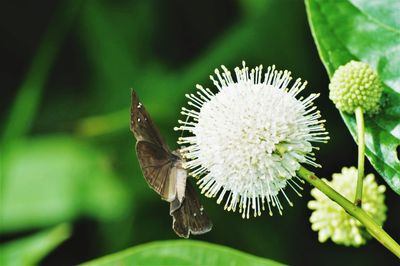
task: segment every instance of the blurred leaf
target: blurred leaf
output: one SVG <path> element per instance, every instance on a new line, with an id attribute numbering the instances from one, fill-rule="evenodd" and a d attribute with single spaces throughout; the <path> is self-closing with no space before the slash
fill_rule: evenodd
<path id="1" fill-rule="evenodd" d="M 240 0 L 239 3 L 244 14 L 245 15 L 250 17 L 251 16 L 257 16 L 265 10 L 266 5 L 267 5 L 272 1 L 266 0 Z"/>
<path id="2" fill-rule="evenodd" d="M 54 136 L 31 139 L 27 139 L 11 143 L 2 149 L 0 155 L 3 161 L 4 172 L 1 176 L 2 192 L 2 207 L 0 211 L 1 223 L 0 232 L 8 232 L 52 225 L 65 221 L 70 221 L 81 215 L 86 215 L 98 219 L 104 220 L 119 219 L 128 209 L 128 197 L 126 189 L 112 172 L 106 159 L 101 153 L 82 142 L 66 136 Z"/>
<path id="3" fill-rule="evenodd" d="M 266 265 L 277 266 L 282 264 L 271 260 L 258 257 L 230 248 L 205 242 L 188 240 L 177 240 L 173 241 L 163 241 L 150 243 L 141 245 L 110 255 L 82 264 L 87 266 L 108 265 L 194 265 L 248 265 Z"/>
<path id="4" fill-rule="evenodd" d="M 131 86 L 136 86 L 135 79 L 139 79 L 143 74 L 143 66 L 141 60 L 146 61 L 142 57 L 151 53 L 150 45 L 146 42 L 149 38 L 145 38 L 151 31 L 154 18 L 150 19 L 151 15 L 152 1 L 142 1 L 119 3 L 117 4 L 110 2 L 108 7 L 106 1 L 88 1 L 85 5 L 83 12 L 81 23 L 81 34 L 86 46 L 88 55 L 96 74 L 93 87 L 96 98 L 96 109 L 101 109 L 105 111 L 111 111 L 121 106 L 121 102 L 125 107 L 129 102 L 129 94 Z M 112 11 L 123 7 L 124 12 L 116 12 Z"/>
<path id="5" fill-rule="evenodd" d="M 298 30 L 296 26 L 303 21 L 297 10 L 301 7 L 302 2 L 281 2 L 266 0 L 255 0 L 251 1 L 241 1 L 242 6 L 247 10 L 244 15 L 239 17 L 194 59 L 181 69 L 172 69 L 153 61 L 149 58 L 140 64 L 134 60 L 138 54 L 146 54 L 146 51 L 137 51 L 127 46 L 125 42 L 120 40 L 118 34 L 120 28 L 111 15 L 106 12 L 99 2 L 93 2 L 87 7 L 82 27 L 82 34 L 92 59 L 94 68 L 98 72 L 95 76 L 103 79 L 94 86 L 108 103 L 100 102 L 101 107 L 95 109 L 107 112 L 112 108 L 110 104 L 111 98 L 118 97 L 122 98 L 119 103 L 123 109 L 84 120 L 78 124 L 79 131 L 82 135 L 93 136 L 120 130 L 126 127 L 126 114 L 123 110 L 128 110 L 129 100 L 129 88 L 133 87 L 138 92 L 141 99 L 146 105 L 156 123 L 161 120 L 168 125 L 171 132 L 180 111 L 180 107 L 185 99 L 184 94 L 195 89 L 195 83 L 201 83 L 206 86 L 210 85 L 209 76 L 215 68 L 221 65 L 234 66 L 240 65 L 242 60 L 246 60 L 249 66 L 262 63 L 268 65 L 286 61 L 290 64 L 291 69 L 297 64 L 303 68 L 304 63 L 309 57 L 308 50 L 300 53 L 295 49 L 291 49 L 291 43 L 293 39 L 299 40 L 298 46 L 304 46 L 304 33 Z M 96 126 L 88 131 L 88 122 L 95 122 Z M 282 20 L 281 16 L 283 12 L 292 19 L 288 20 Z M 276 53 L 277 50 L 285 50 L 285 53 Z M 313 71 L 306 68 L 311 77 Z M 133 27 L 133 32 L 139 29 Z M 281 31 L 281 26 L 286 31 Z M 159 27 L 163 26 L 161 21 Z M 269 34 L 259 34 L 264 32 Z M 147 27 L 146 23 L 142 24 Z"/>
<path id="6" fill-rule="evenodd" d="M 0 246 L 0 265 L 4 265 L 10 266 L 14 265 L 18 266 L 29 265 L 36 265 L 47 255 L 70 236 L 71 232 L 70 226 L 66 224 L 62 224 L 60 225 L 48 230 L 44 230 L 31 236 L 9 242 Z"/>
<path id="7" fill-rule="evenodd" d="M 331 77 L 337 68 L 353 59 L 369 63 L 372 67 L 376 69 L 384 83 L 384 96 L 387 102 L 380 113 L 372 117 L 365 117 L 366 130 L 365 134 L 366 154 L 374 168 L 378 171 L 389 185 L 396 193 L 400 194 L 400 163 L 395 149 L 400 145 L 400 40 L 399 18 L 400 5 L 391 0 L 381 1 L 364 1 L 306 0 L 307 11 L 312 31 L 322 60 Z M 357 138 L 356 124 L 354 115 L 341 114 L 355 141 Z"/>
<path id="8" fill-rule="evenodd" d="M 20 87 L 17 95 L 4 128 L 2 136 L 4 141 L 22 136 L 29 130 L 37 111 L 41 96 L 42 91 L 48 78 L 49 74 L 54 63 L 59 49 L 62 45 L 65 38 L 79 10 L 80 1 L 63 1 L 54 16 L 33 59 L 25 78 Z"/>

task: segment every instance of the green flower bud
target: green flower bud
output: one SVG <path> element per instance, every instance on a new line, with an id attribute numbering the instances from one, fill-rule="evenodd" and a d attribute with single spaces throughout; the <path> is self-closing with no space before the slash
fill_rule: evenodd
<path id="1" fill-rule="evenodd" d="M 365 113 L 376 113 L 379 109 L 379 103 L 383 88 L 382 84 L 376 72 L 366 63 L 354 61 L 350 61 L 350 62 L 339 67 L 334 74 L 329 85 L 330 92 L 329 96 L 339 110 L 349 113 L 353 113 L 357 107 L 361 107 Z"/>
<path id="2" fill-rule="evenodd" d="M 341 207 L 317 189 L 315 188 L 311 190 L 311 195 L 316 199 L 308 202 L 308 207 L 313 211 L 310 220 L 313 230 L 318 232 L 318 238 L 321 243 L 331 238 L 333 242 L 347 246 L 353 246 L 357 247 L 366 243 L 366 240 L 370 238 L 369 234 L 360 222 L 350 215 Z M 376 184 L 374 174 L 369 174 L 364 178 L 363 193 L 363 200 L 362 209 L 381 226 L 386 219 L 386 206 L 384 202 L 384 197 L 385 186 Z M 353 167 L 348 168 L 344 167 L 341 173 L 334 173 L 331 181 L 323 180 L 349 200 L 353 202 L 355 195 L 355 190 L 357 179 L 357 168 Z"/>

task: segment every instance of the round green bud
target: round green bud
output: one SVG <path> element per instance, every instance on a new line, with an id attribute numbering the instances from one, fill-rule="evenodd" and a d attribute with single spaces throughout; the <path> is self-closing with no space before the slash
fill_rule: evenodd
<path id="1" fill-rule="evenodd" d="M 353 113 L 357 107 L 361 107 L 365 113 L 376 113 L 379 109 L 379 103 L 382 93 L 383 87 L 377 73 L 366 63 L 354 61 L 350 61 L 350 62 L 339 67 L 334 74 L 329 85 L 330 92 L 329 97 L 338 109 L 344 112 Z"/>

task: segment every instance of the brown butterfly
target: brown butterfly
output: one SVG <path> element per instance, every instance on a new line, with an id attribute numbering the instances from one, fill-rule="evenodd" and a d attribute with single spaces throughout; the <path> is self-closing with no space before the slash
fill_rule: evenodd
<path id="1" fill-rule="evenodd" d="M 142 104 L 139 100 L 136 93 L 132 89 L 131 98 L 131 123 L 130 128 L 134 135 L 137 141 L 136 146 L 136 151 L 140 166 L 144 176 L 149 186 L 159 194 L 163 200 L 170 202 L 170 214 L 173 218 L 173 222 L 172 227 L 178 236 L 188 238 L 190 234 L 196 235 L 208 232 L 212 229 L 212 224 L 199 201 L 196 193 L 193 187 L 187 179 L 187 172 L 183 167 L 183 159 L 178 151 L 171 151 L 161 136 L 159 131 L 153 122 Z"/>

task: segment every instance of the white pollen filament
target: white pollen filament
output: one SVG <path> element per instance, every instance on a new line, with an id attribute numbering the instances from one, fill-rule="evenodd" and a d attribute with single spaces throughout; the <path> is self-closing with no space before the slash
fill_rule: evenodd
<path id="1" fill-rule="evenodd" d="M 307 83 L 297 79 L 290 88 L 289 84 L 292 79 L 289 71 L 277 71 L 274 66 L 268 68 L 264 75 L 262 65 L 250 70 L 243 61 L 242 68 L 236 67 L 234 77 L 225 66 L 215 70 L 215 76 L 209 76 L 217 90 L 213 91 L 200 85 L 196 85 L 196 93 L 186 94 L 188 105 L 194 109 L 182 108 L 181 114 L 187 119 L 178 121 L 180 126 L 174 129 L 186 132 L 185 136 L 179 138 L 178 144 L 182 145 L 180 151 L 186 161 L 185 166 L 191 175 L 198 178 L 198 186 L 206 197 L 217 197 L 217 204 L 225 202 L 224 209 L 231 211 L 239 210 L 243 218 L 250 218 L 250 211 L 255 217 L 260 216 L 266 205 L 271 216 L 275 207 L 281 215 L 284 208 L 279 199 L 280 193 L 290 206 L 294 205 L 284 190 L 287 185 L 299 196 L 302 188 L 298 182 L 303 183 L 295 174 L 302 163 L 320 167 L 315 161 L 313 150 L 319 150 L 312 143 L 326 142 L 329 138 L 323 124 L 326 120 L 321 120 L 321 115 L 312 102 L 320 95 L 314 93 L 306 97 L 295 98 L 305 87 Z"/>

